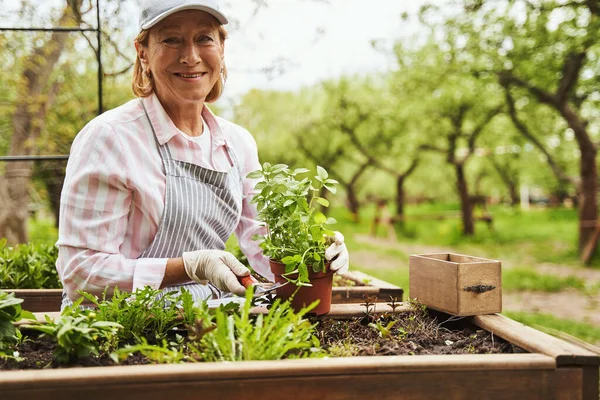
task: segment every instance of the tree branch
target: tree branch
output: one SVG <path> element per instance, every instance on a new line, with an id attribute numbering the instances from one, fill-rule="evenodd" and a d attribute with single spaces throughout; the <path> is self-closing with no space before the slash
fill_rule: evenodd
<path id="1" fill-rule="evenodd" d="M 518 117 L 515 105 L 514 99 L 511 94 L 509 88 L 505 86 L 505 92 L 509 115 L 513 123 L 519 132 L 533 144 L 537 148 L 543 153 L 555 176 L 559 182 L 568 183 L 577 186 L 577 182 L 566 174 L 561 167 L 560 168 L 554 159 L 539 140 L 531 133 L 527 127 Z"/>
<path id="2" fill-rule="evenodd" d="M 513 76 L 510 72 L 506 71 L 497 72 L 500 84 L 506 88 L 511 84 L 515 84 L 528 90 L 542 103 L 550 104 L 558 108 L 560 104 L 556 97 L 548 92 L 531 84 L 520 78 Z"/>
<path id="3" fill-rule="evenodd" d="M 565 104 L 568 100 L 568 96 L 572 91 L 578 80 L 580 71 L 583 65 L 583 63 L 586 57 L 586 52 L 582 52 L 575 54 L 569 54 L 563 68 L 562 77 L 556 94 L 556 98 L 559 104 Z"/>

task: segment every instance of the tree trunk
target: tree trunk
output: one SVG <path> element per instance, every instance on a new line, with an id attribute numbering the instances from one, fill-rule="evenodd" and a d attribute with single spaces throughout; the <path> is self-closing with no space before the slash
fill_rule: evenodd
<path id="1" fill-rule="evenodd" d="M 13 131 L 10 148 L 9 155 L 31 155 L 35 153 L 34 144 L 43 129 L 44 124 L 46 95 L 49 88 L 47 84 L 51 74 L 68 40 L 68 33 L 54 32 L 49 40 L 33 51 L 26 63 L 27 67 L 23 73 L 24 85 L 20 90 L 20 94 L 13 119 Z M 29 196 L 28 192 L 33 166 L 33 162 L 10 162 L 6 164 L 4 176 L 0 180 L 0 238 L 5 237 L 9 244 L 23 243 L 28 241 L 27 225 Z M 80 20 L 74 20 L 71 4 L 77 9 L 75 14 L 79 15 L 82 0 L 69 0 L 59 21 L 58 26 L 79 25 Z"/>
<path id="2" fill-rule="evenodd" d="M 456 185 L 459 197 L 461 203 L 461 207 L 463 226 L 463 234 L 470 236 L 474 234 L 474 223 L 473 218 L 472 205 L 469 199 L 469 196 L 467 184 L 464 173 L 464 166 L 460 163 L 455 164 L 456 175 L 457 175 Z"/>
<path id="3" fill-rule="evenodd" d="M 579 219 L 580 223 L 579 230 L 579 248 L 580 254 L 588 242 L 592 238 L 596 228 L 598 212 L 597 209 L 597 199 L 598 181 L 596 162 L 596 149 L 592 147 L 588 149 L 582 150 L 580 163 L 581 179 L 581 189 L 579 197 Z M 585 262 L 589 262 L 593 256 L 594 249 Z"/>
<path id="4" fill-rule="evenodd" d="M 404 215 L 405 195 L 404 186 L 405 176 L 401 175 L 396 178 L 396 196 L 395 198 L 396 214 L 398 223 L 403 226 L 404 222 Z"/>
<path id="5" fill-rule="evenodd" d="M 514 207 L 518 205 L 520 201 L 516 183 L 511 181 L 508 185 L 510 199 L 510 203 L 511 207 Z"/>
<path id="6" fill-rule="evenodd" d="M 359 214 L 360 204 L 355 190 L 354 185 L 349 185 L 344 189 L 346 189 L 347 199 L 347 205 L 350 212 L 352 216 L 352 220 L 357 223 L 360 221 Z"/>

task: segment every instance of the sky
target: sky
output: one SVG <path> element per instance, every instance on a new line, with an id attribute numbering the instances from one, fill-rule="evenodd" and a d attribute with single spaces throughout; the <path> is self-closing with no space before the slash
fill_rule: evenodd
<path id="1" fill-rule="evenodd" d="M 252 88 L 272 90 L 293 90 L 325 80 L 342 76 L 388 70 L 394 66 L 393 58 L 389 54 L 395 41 L 399 39 L 409 40 L 422 29 L 416 21 L 415 13 L 426 0 L 220 0 L 221 8 L 232 22 L 228 27 L 230 34 L 225 51 L 229 77 L 224 95 L 224 101 L 233 102 Z M 20 0 L 0 0 L 0 26 L 12 26 L 10 12 L 18 7 Z M 40 0 L 38 13 L 45 14 L 50 7 L 63 7 L 67 0 Z M 131 31 L 132 39 L 137 31 L 137 6 L 135 1 L 129 0 L 132 18 Z M 383 51 L 374 49 L 370 43 L 376 39 Z M 406 12 L 413 16 L 407 21 L 402 21 L 401 14 Z M 255 13 L 256 3 L 267 3 Z M 134 57 L 133 46 L 130 54 Z M 264 71 L 270 69 L 270 74 Z"/>
<path id="2" fill-rule="evenodd" d="M 394 62 L 389 53 L 395 40 L 402 38 L 408 40 L 421 29 L 413 17 L 406 22 L 400 18 L 403 11 L 415 16 L 423 0 L 332 0 L 326 1 L 308 0 L 271 0 L 268 7 L 262 9 L 252 18 L 252 3 L 236 0 L 234 6 L 223 7 L 226 14 L 240 19 L 240 30 L 233 30 L 226 46 L 226 58 L 230 72 L 226 94 L 236 96 L 252 88 L 291 90 L 326 79 L 355 74 L 364 74 L 374 71 L 384 71 L 394 67 Z M 285 68 L 282 74 L 266 74 L 257 70 L 275 65 L 277 60 L 286 60 L 281 63 Z M 388 54 L 372 47 L 371 40 L 377 40 L 383 49 L 388 50 Z"/>

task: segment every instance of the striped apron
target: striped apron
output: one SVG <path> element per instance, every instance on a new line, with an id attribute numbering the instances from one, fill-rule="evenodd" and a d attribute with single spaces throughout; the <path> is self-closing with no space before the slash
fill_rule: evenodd
<path id="1" fill-rule="evenodd" d="M 208 249 L 224 250 L 226 242 L 240 221 L 243 194 L 242 189 L 242 175 L 236 155 L 232 148 L 225 144 L 226 153 L 231 166 L 228 172 L 218 172 L 189 163 L 173 159 L 167 144 L 160 144 L 144 103 L 140 100 L 152 129 L 166 175 L 165 206 L 158 230 L 152 242 L 138 258 L 177 258 L 182 256 L 183 252 Z M 163 292 L 174 292 L 184 288 L 190 292 L 195 301 L 232 297 L 230 293 L 222 292 L 209 282 L 205 285 L 193 282 L 163 288 Z M 208 125 L 210 132 L 221 132 L 216 119 L 205 105 L 202 112 L 202 116 Z M 62 308 L 72 304 L 71 300 L 63 293 Z"/>

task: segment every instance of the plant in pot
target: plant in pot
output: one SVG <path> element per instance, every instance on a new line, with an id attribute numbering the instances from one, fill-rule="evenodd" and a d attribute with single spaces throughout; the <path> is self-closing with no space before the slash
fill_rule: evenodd
<path id="1" fill-rule="evenodd" d="M 289 283 L 277 289 L 277 296 L 285 300 L 290 300 L 294 309 L 299 310 L 318 299 L 320 303 L 312 312 L 317 314 L 325 314 L 330 310 L 333 275 L 325 258 L 325 251 L 334 235 L 329 226 L 336 223 L 336 219 L 327 217 L 317 209 L 318 205 L 328 207 L 330 202 L 319 195 L 323 188 L 335 195 L 337 182 L 329 178 L 326 170 L 318 165 L 315 179 L 301 176 L 310 171 L 306 168 L 290 169 L 287 165 L 264 163 L 261 169 L 248 174 L 248 178 L 260 180 L 255 186 L 257 192 L 253 199 L 259 213 L 258 217 L 266 226 L 266 233 L 262 235 L 255 235 L 254 239 L 259 241 L 264 253 L 270 260 L 271 269 L 275 276 L 276 283 Z"/>

